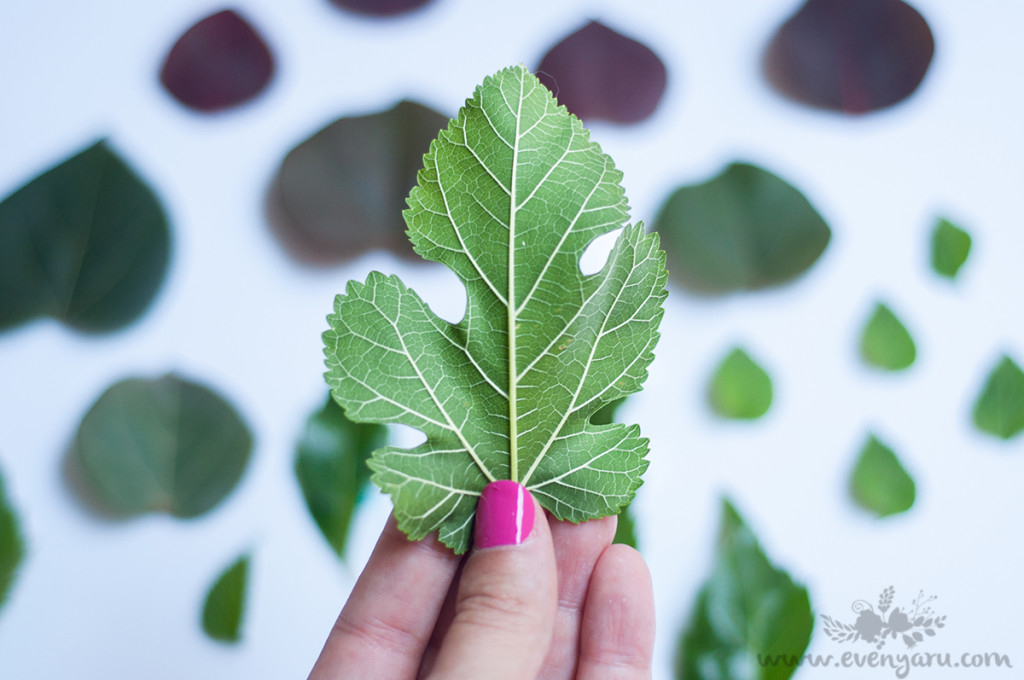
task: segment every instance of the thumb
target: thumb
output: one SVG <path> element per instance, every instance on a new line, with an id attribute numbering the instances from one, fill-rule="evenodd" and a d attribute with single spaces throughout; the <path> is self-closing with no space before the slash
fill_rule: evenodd
<path id="1" fill-rule="evenodd" d="M 456 597 L 454 618 L 443 642 L 430 677 L 447 679 L 534 680 L 538 674 L 551 642 L 557 604 L 557 576 L 552 541 L 544 512 L 523 486 L 510 480 L 491 482 L 483 491 L 477 508 L 474 551 L 466 561 Z"/>

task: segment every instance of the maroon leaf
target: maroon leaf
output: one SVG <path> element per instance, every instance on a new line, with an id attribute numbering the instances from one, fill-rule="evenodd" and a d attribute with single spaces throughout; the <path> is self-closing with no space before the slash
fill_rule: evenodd
<path id="1" fill-rule="evenodd" d="M 582 119 L 599 119 L 622 124 L 637 123 L 649 117 L 657 107 L 666 87 L 666 67 L 657 55 L 643 44 L 620 34 L 598 22 L 592 21 L 554 46 L 543 58 L 537 70 L 538 77 L 568 110 Z"/>
<path id="2" fill-rule="evenodd" d="M 250 24 L 233 11 L 226 10 L 203 19 L 186 31 L 171 49 L 161 69 L 160 80 L 167 90 L 185 106 L 205 112 L 218 111 L 238 105 L 254 97 L 267 86 L 273 74 L 274 62 L 268 47 Z"/>
<path id="3" fill-rule="evenodd" d="M 910 6 L 898 0 L 807 0 L 800 10 L 782 26 L 770 43 L 765 53 L 764 70 L 771 84 L 785 96 L 808 105 L 852 113 L 863 113 L 893 105 L 910 96 L 921 83 L 930 64 L 934 50 L 933 36 L 924 18 Z"/>
<path id="4" fill-rule="evenodd" d="M 428 4 L 431 0 L 330 0 L 333 4 L 343 9 L 363 14 L 379 16 L 388 16 L 405 13 L 419 8 Z"/>
<path id="5" fill-rule="evenodd" d="M 377 248 L 386 249 L 405 257 L 416 258 L 405 232 L 402 215 L 406 199 L 431 142 L 448 120 L 445 116 L 419 104 L 403 101 L 390 110 L 365 116 L 342 118 L 328 125 L 288 153 L 272 183 L 268 198 L 268 213 L 275 233 L 294 256 L 314 264 L 331 264 L 340 262 Z"/>

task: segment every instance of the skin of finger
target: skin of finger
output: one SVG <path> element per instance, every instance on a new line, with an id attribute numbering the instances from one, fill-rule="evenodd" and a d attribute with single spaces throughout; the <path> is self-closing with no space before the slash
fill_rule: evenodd
<path id="1" fill-rule="evenodd" d="M 576 677 L 581 680 L 650 680 L 655 631 L 654 601 L 650 573 L 643 559 L 637 551 L 625 545 L 611 545 L 602 554 L 593 572 L 582 619 L 579 666 Z"/>
<path id="2" fill-rule="evenodd" d="M 431 536 L 421 541 L 410 541 L 390 517 L 367 564 L 340 614 L 310 675 L 308 680 L 351 680 L 389 678 L 399 680 L 415 678 L 421 657 L 434 627 L 446 593 L 461 559 Z"/>
<path id="3" fill-rule="evenodd" d="M 423 678 L 427 677 L 434 667 L 437 655 L 455 615 L 455 606 L 462 569 L 466 561 L 463 560 L 449 589 L 439 614 L 436 625 L 424 652 L 418 677 Z"/>
<path id="4" fill-rule="evenodd" d="M 434 680 L 534 680 L 549 649 L 557 606 L 557 576 L 551 536 L 546 517 L 538 503 L 535 507 L 535 524 L 527 540 L 522 545 L 494 547 L 473 552 L 464 565 L 455 606 L 455 614 L 437 656 L 430 678 Z"/>
<path id="5" fill-rule="evenodd" d="M 575 677 L 579 651 L 581 619 L 592 573 L 601 555 L 612 542 L 616 530 L 617 518 L 612 516 L 577 524 L 552 520 L 549 515 L 549 520 L 556 559 L 558 579 L 558 608 L 552 644 L 539 675 L 539 680 L 570 680 Z"/>

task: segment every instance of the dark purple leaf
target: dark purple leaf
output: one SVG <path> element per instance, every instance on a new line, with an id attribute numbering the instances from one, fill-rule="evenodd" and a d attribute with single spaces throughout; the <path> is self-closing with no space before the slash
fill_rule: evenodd
<path id="1" fill-rule="evenodd" d="M 924 18 L 910 6 L 898 0 L 807 0 L 800 10 L 785 23 L 770 42 L 765 54 L 764 68 L 767 77 L 774 87 L 787 97 L 812 106 L 852 113 L 863 113 L 891 106 L 910 96 L 921 83 L 930 64 L 934 50 L 933 36 Z"/>
<path id="2" fill-rule="evenodd" d="M 233 11 L 226 10 L 205 18 L 186 31 L 171 49 L 161 70 L 160 80 L 169 92 L 185 106 L 205 112 L 217 111 L 238 105 L 254 97 L 267 86 L 273 74 L 274 62 L 268 47 L 250 24 Z"/>
<path id="3" fill-rule="evenodd" d="M 333 4 L 343 9 L 363 14 L 379 16 L 390 16 L 409 12 L 420 8 L 428 4 L 432 0 L 330 0 Z"/>
<path id="4" fill-rule="evenodd" d="M 403 101 L 390 110 L 365 116 L 340 118 L 298 145 L 286 156 L 273 181 L 268 198 L 268 210 L 274 231 L 292 254 L 298 258 L 315 264 L 334 264 L 374 249 L 386 249 L 405 257 L 416 257 L 405 234 L 406 227 L 402 215 L 406 199 L 431 142 L 448 120 L 445 116 L 419 104 Z"/>
<path id="5" fill-rule="evenodd" d="M 599 119 L 622 124 L 637 123 L 649 117 L 655 110 L 665 90 L 667 77 L 665 65 L 653 51 L 643 44 L 620 34 L 598 22 L 590 22 L 552 48 L 543 58 L 537 70 L 538 77 L 568 110 L 582 119 Z"/>

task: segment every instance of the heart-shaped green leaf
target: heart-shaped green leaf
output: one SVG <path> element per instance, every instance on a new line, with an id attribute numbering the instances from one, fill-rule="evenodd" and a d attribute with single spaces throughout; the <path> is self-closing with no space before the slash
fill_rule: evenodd
<path id="1" fill-rule="evenodd" d="M 241 477 L 250 456 L 252 438 L 248 428 L 231 405 L 211 390 L 173 375 L 155 379 L 128 379 L 111 386 L 88 411 L 78 429 L 74 452 L 91 500 L 111 515 L 128 516 L 151 512 L 164 512 L 185 518 L 201 515 L 217 505 L 235 486 Z"/>
<path id="2" fill-rule="evenodd" d="M 343 558 L 350 524 L 362 493 L 370 478 L 367 462 L 372 451 L 384 445 L 387 437 L 386 427 L 378 424 L 359 424 L 348 419 L 340 408 L 329 395 L 326 405 L 308 420 L 300 442 L 295 464 L 295 471 L 308 508 L 320 530 L 338 556 Z"/>
<path id="3" fill-rule="evenodd" d="M 932 233 L 931 242 L 931 262 L 933 270 L 940 275 L 951 279 L 955 278 L 962 265 L 966 262 L 971 246 L 971 238 L 968 233 L 948 220 L 943 218 L 938 221 Z"/>
<path id="4" fill-rule="evenodd" d="M 2 607 L 11 588 L 20 563 L 24 555 L 24 545 L 17 517 L 7 498 L 3 479 L 0 475 L 0 607 Z"/>
<path id="5" fill-rule="evenodd" d="M 684 287 L 698 293 L 717 294 L 770 287 L 792 280 L 808 269 L 820 256 L 829 242 L 831 233 L 828 225 L 798 190 L 770 172 L 749 164 L 732 164 L 719 176 L 703 184 L 680 188 L 671 195 L 662 208 L 656 222 L 668 259 L 668 267 L 671 278 Z"/>
<path id="6" fill-rule="evenodd" d="M 577 119 L 569 115 L 534 76 L 520 65 L 487 78 L 429 150 L 405 215 L 417 253 L 449 266 L 466 285 L 468 307 L 459 324 L 446 323 L 398 279 L 373 272 L 364 283 L 350 282 L 344 295 L 337 296 L 324 341 L 331 392 L 354 421 L 402 423 L 424 432 L 427 441 L 410 451 L 389 447 L 373 453 L 374 481 L 393 497 L 398 525 L 415 540 L 438 529 L 440 540 L 460 553 L 468 549 L 477 496 L 489 480 L 512 479 L 521 482 L 559 519 L 578 521 L 617 513 L 633 496 L 646 465 L 647 443 L 636 426 L 589 424 L 590 416 L 606 403 L 640 390 L 658 335 L 666 275 L 657 235 L 645 235 L 641 226 L 625 227 L 600 273 L 583 276 L 578 263 L 591 240 L 622 226 L 628 217 L 620 174 Z"/>
<path id="7" fill-rule="evenodd" d="M 241 639 L 240 632 L 245 606 L 249 572 L 250 556 L 247 554 L 242 556 L 220 575 L 209 590 L 205 600 L 202 612 L 202 628 L 209 637 L 222 642 L 235 643 Z"/>
<path id="8" fill-rule="evenodd" d="M 166 216 L 154 193 L 105 143 L 100 141 L 39 176 L 0 203 L 0 331 L 48 315 L 79 329 L 89 331 L 109 331 L 125 325 L 137 318 L 149 305 L 163 280 L 168 261 L 169 234 Z"/>
<path id="9" fill-rule="evenodd" d="M 916 357 L 916 346 L 908 330 L 887 305 L 879 302 L 864 327 L 860 342 L 860 354 L 864 361 L 874 367 L 888 371 L 896 371 L 906 369 L 912 365 Z"/>
<path id="10" fill-rule="evenodd" d="M 708 399 L 713 410 L 723 418 L 751 420 L 759 418 L 767 412 L 772 402 L 773 393 L 772 382 L 767 372 L 760 366 L 742 349 L 737 347 L 732 350 L 721 362 L 712 376 L 708 391 Z"/>
<path id="11" fill-rule="evenodd" d="M 979 430 L 1003 439 L 1010 439 L 1024 430 L 1024 371 L 1008 356 L 1004 355 L 990 373 L 974 407 L 973 416 L 974 423 Z"/>
<path id="12" fill-rule="evenodd" d="M 850 482 L 850 493 L 857 504 L 880 517 L 901 513 L 910 509 L 915 501 L 916 491 L 915 483 L 892 450 L 872 435 L 864 446 L 852 471 Z"/>
<path id="13" fill-rule="evenodd" d="M 682 638 L 676 662 L 676 677 L 680 680 L 717 680 L 742 677 L 746 680 L 786 680 L 796 671 L 796 665 L 781 663 L 777 665 L 759 663 L 758 658 L 775 658 L 782 654 L 795 660 L 801 656 L 809 643 L 813 626 L 813 616 L 806 588 L 795 583 L 786 572 L 774 566 L 765 555 L 756 538 L 730 503 L 725 501 L 723 508 L 714 564 L 710 576 L 701 589 L 688 626 Z"/>

